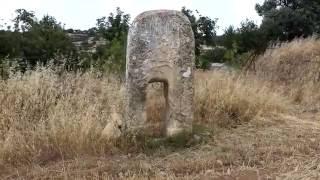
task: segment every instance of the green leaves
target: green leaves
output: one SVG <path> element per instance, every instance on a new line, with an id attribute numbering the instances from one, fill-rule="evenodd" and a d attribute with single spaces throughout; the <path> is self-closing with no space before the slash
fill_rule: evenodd
<path id="1" fill-rule="evenodd" d="M 111 72 L 116 73 L 122 73 L 125 71 L 126 53 L 126 41 L 129 25 L 130 15 L 125 13 L 118 7 L 116 10 L 116 14 L 110 13 L 109 17 L 104 17 L 97 19 L 97 29 L 98 35 L 96 36 L 102 37 L 108 42 L 104 45 L 97 47 L 97 51 L 93 56 L 96 60 L 95 66 L 99 69 L 103 71 Z"/>
<path id="2" fill-rule="evenodd" d="M 193 31 L 195 40 L 195 44 L 196 66 L 203 69 L 209 66 L 209 60 L 204 58 L 200 57 L 201 51 L 201 45 L 215 45 L 216 31 L 217 26 L 216 28 L 217 19 L 212 19 L 206 16 L 202 16 L 197 10 L 196 12 L 199 17 L 198 19 L 191 10 L 186 8 L 187 7 L 183 7 L 181 11 L 189 20 Z"/>
<path id="3" fill-rule="evenodd" d="M 256 10 L 259 15 L 263 17 L 263 21 L 261 27 L 265 31 L 267 35 L 269 40 L 278 40 L 284 41 L 291 40 L 298 37 L 306 37 L 314 34 L 315 33 L 320 33 L 320 16 L 319 18 L 320 10 L 320 0 L 307 0 L 309 1 L 301 0 L 266 0 L 262 5 L 256 4 Z"/>
<path id="4" fill-rule="evenodd" d="M 63 28 L 60 23 L 59 24 L 53 16 L 46 15 L 39 21 L 35 18 L 34 12 L 23 9 L 15 10 L 17 14 L 13 21 L 14 23 L 14 30 L 13 32 L 9 30 L 5 31 L 0 31 L 0 59 L 7 56 L 10 58 L 16 58 L 20 59 L 24 63 L 19 63 L 19 67 L 22 72 L 28 67 L 32 68 L 39 63 L 45 65 L 50 61 L 54 60 L 56 56 L 62 56 L 66 59 L 75 53 L 75 49 L 71 41 L 67 36 Z"/>

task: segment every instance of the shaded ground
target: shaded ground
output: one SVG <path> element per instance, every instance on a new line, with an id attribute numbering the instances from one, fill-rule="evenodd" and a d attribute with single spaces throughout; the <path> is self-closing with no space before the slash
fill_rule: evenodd
<path id="1" fill-rule="evenodd" d="M 227 180 L 264 179 L 320 179 L 320 113 L 313 111 L 290 115 L 276 115 L 263 119 L 255 119 L 248 123 L 240 125 L 236 128 L 232 129 L 214 129 L 213 133 L 204 131 L 196 135 L 196 139 L 206 139 L 206 141 L 189 148 L 180 148 L 173 150 L 167 147 L 160 147 L 151 153 L 129 154 L 116 155 L 105 157 L 81 157 L 71 160 L 63 160 L 53 161 L 40 165 L 38 164 L 31 167 L 14 168 L 6 167 L 0 167 L 0 179 L 106 179 L 110 178 L 141 179 L 223 179 Z"/>

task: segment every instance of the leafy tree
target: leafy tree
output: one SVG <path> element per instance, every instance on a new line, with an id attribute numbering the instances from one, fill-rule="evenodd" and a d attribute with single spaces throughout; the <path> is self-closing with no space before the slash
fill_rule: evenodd
<path id="1" fill-rule="evenodd" d="M 184 6 L 181 11 L 182 11 L 183 14 L 187 16 L 191 24 L 192 29 L 194 34 L 195 42 L 195 55 L 198 56 L 199 56 L 201 52 L 201 48 L 200 46 L 202 42 L 201 38 L 201 34 L 199 33 L 198 32 L 198 26 L 197 19 L 193 13 L 194 12 L 190 10 L 185 8 Z"/>
<path id="2" fill-rule="evenodd" d="M 97 32 L 98 31 L 96 27 L 95 27 L 88 29 L 88 34 L 91 36 L 96 36 Z"/>
<path id="3" fill-rule="evenodd" d="M 258 54 L 263 52 L 266 48 L 268 44 L 268 43 L 263 32 L 259 29 L 258 25 L 254 23 L 254 22 L 247 19 L 241 23 L 241 25 L 237 30 L 238 35 L 237 39 L 237 43 L 239 48 L 239 53 L 245 53 L 251 51 L 255 54 Z"/>
<path id="4" fill-rule="evenodd" d="M 252 51 L 258 54 L 264 51 L 268 43 L 266 42 L 264 33 L 260 30 L 259 26 L 252 21 L 248 20 L 242 21 L 240 27 L 236 29 L 232 26 L 231 25 L 227 28 L 222 36 L 221 45 L 227 48 L 228 49 L 232 49 L 237 45 L 238 53 L 243 53 L 247 52 Z"/>
<path id="5" fill-rule="evenodd" d="M 219 43 L 227 49 L 224 56 L 224 61 L 232 65 L 237 67 L 246 66 L 251 66 L 251 65 L 258 54 L 262 54 L 268 45 L 268 42 L 264 33 L 259 27 L 259 26 L 252 21 L 247 19 L 241 23 L 240 27 L 236 29 L 232 26 L 228 27 L 223 34 Z"/>
<path id="6" fill-rule="evenodd" d="M 237 31 L 233 26 L 229 26 L 224 32 L 224 33 L 221 38 L 221 42 L 220 40 L 221 45 L 228 49 L 232 49 L 234 45 L 234 43 L 237 43 L 238 39 L 237 35 Z"/>
<path id="7" fill-rule="evenodd" d="M 216 21 L 218 20 L 213 20 L 206 16 L 201 16 L 201 14 L 197 22 L 198 26 L 198 31 L 196 32 L 200 34 L 200 39 L 201 39 L 203 44 L 210 45 L 214 45 L 215 42 L 214 42 L 216 34 Z"/>
<path id="8" fill-rule="evenodd" d="M 124 12 L 118 7 L 116 10 L 116 14 L 112 13 L 107 17 L 104 17 L 97 19 L 97 26 L 99 34 L 108 40 L 109 41 L 111 41 L 115 39 L 119 39 L 123 37 L 122 36 L 127 34 L 129 27 L 130 14 L 124 14 Z"/>
<path id="9" fill-rule="evenodd" d="M 194 14 L 192 10 L 188 9 L 184 6 L 181 11 L 183 14 L 187 16 L 191 24 L 192 29 L 194 34 L 195 42 L 195 44 L 196 66 L 201 68 L 201 67 L 205 68 L 204 66 L 207 66 L 208 62 L 204 58 L 199 58 L 201 54 L 201 45 L 214 45 L 215 43 L 216 31 L 216 27 L 217 19 L 213 20 L 206 16 L 202 16 L 197 10 L 196 12 L 199 17 L 198 19 Z M 206 61 L 207 62 L 200 62 L 202 61 Z"/>
<path id="10" fill-rule="evenodd" d="M 97 19 L 97 30 L 98 36 L 103 37 L 107 41 L 105 45 L 97 47 L 97 51 L 94 56 L 97 61 L 96 65 L 101 69 L 114 72 L 124 72 L 125 68 L 126 56 L 125 58 L 126 50 L 126 42 L 129 26 L 130 15 L 125 13 L 118 8 L 116 10 L 116 14 L 111 13 L 108 17 L 104 17 Z"/>
<path id="11" fill-rule="evenodd" d="M 14 30 L 16 31 L 20 31 L 24 32 L 28 30 L 33 26 L 36 21 L 36 19 L 33 11 L 28 11 L 24 9 L 18 9 L 15 11 L 17 15 L 16 16 L 13 21 L 14 23 Z"/>
<path id="12" fill-rule="evenodd" d="M 20 52 L 21 46 L 20 42 L 21 40 L 21 36 L 19 32 L 12 32 L 8 30 L 0 30 L 0 58 L 9 57 L 7 58 L 12 58 L 17 57 L 21 55 L 21 50 Z"/>
<path id="13" fill-rule="evenodd" d="M 297 37 L 306 37 L 311 35 L 315 33 L 320 33 L 320 0 L 265 0 L 262 5 L 258 4 L 256 6 L 256 10 L 259 15 L 263 17 L 263 21 L 261 27 L 264 32 L 269 40 L 276 40 L 278 39 L 282 41 L 291 40 Z"/>
<path id="14" fill-rule="evenodd" d="M 61 63 L 68 63 L 68 59 L 75 53 L 74 47 L 71 41 L 67 36 L 62 27 L 61 24 L 56 21 L 54 17 L 46 15 L 38 22 L 34 22 L 30 28 L 26 32 L 22 32 L 22 42 L 21 40 L 22 47 L 23 57 L 27 60 L 29 65 L 34 66 L 38 63 L 47 64 L 49 60 L 53 60 L 57 56 L 63 56 L 66 61 Z M 55 63 L 59 63 L 56 60 Z"/>
<path id="15" fill-rule="evenodd" d="M 14 31 L 6 30 L 5 32 L 4 30 L 0 31 L 0 58 L 9 57 L 12 62 L 14 58 L 20 60 L 17 63 L 20 67 L 23 72 L 28 66 L 32 68 L 38 63 L 45 64 L 50 60 L 54 60 L 56 56 L 63 56 L 64 62 L 59 61 L 55 59 L 55 63 L 62 63 L 69 66 L 70 58 L 76 54 L 75 49 L 70 39 L 69 39 L 60 23 L 58 23 L 54 17 L 48 15 L 44 16 L 39 22 L 35 17 L 34 12 L 23 9 L 17 9 L 16 12 L 17 16 L 13 19 L 14 25 Z"/>
<path id="16" fill-rule="evenodd" d="M 209 55 L 211 58 L 212 59 L 211 62 L 216 63 L 222 63 L 224 59 L 224 56 L 227 50 L 225 49 L 227 48 L 216 46 L 218 47 L 215 47 L 211 52 L 210 50 L 210 55 Z"/>

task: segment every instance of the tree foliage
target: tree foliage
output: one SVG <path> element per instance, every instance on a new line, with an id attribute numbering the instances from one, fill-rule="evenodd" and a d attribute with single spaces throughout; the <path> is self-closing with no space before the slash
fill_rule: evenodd
<path id="1" fill-rule="evenodd" d="M 257 55 L 263 53 L 268 46 L 273 43 L 279 41 L 289 41 L 299 37 L 307 37 L 315 34 L 320 33 L 320 0 L 265 0 L 264 3 L 256 5 L 256 10 L 259 15 L 263 17 L 262 24 L 259 26 L 249 19 L 242 22 L 239 28 L 235 28 L 231 26 L 226 29 L 219 41 L 219 45 L 224 46 L 227 50 L 225 54 L 224 61 L 228 62 L 232 62 L 239 65 L 246 65 L 251 63 Z"/>
<path id="2" fill-rule="evenodd" d="M 22 32 L 22 50 L 24 58 L 28 60 L 31 65 L 36 65 L 37 61 L 43 64 L 47 64 L 48 61 L 54 59 L 55 56 L 63 55 L 65 59 L 69 59 L 75 53 L 73 47 L 72 43 L 66 35 L 61 26 L 52 16 L 46 15 L 39 22 L 35 22 L 31 28 L 26 32 Z"/>
<path id="3" fill-rule="evenodd" d="M 263 17 L 263 21 L 261 27 L 264 32 L 269 40 L 280 40 L 282 41 L 291 40 L 298 37 L 306 37 L 314 34 L 315 33 L 320 33 L 320 0 L 265 0 L 262 5 L 258 4 L 256 6 L 256 10 L 259 15 Z"/>
<path id="4" fill-rule="evenodd" d="M 126 41 L 129 28 L 130 15 L 125 13 L 118 7 L 115 14 L 111 12 L 108 17 L 104 17 L 97 19 L 97 27 L 98 37 L 102 37 L 106 40 L 106 44 L 99 47 L 97 47 L 97 51 L 94 56 L 97 61 L 96 65 L 103 70 L 115 72 L 124 72 L 125 68 L 126 56 Z"/>
<path id="5" fill-rule="evenodd" d="M 265 50 L 268 45 L 268 43 L 264 34 L 259 27 L 259 26 L 252 21 L 247 19 L 241 23 L 239 28 L 234 28 L 233 26 L 229 26 L 225 31 L 221 38 L 220 36 L 219 44 L 227 49 L 224 56 L 223 61 L 233 65 L 240 66 L 244 65 L 248 62 L 245 62 L 250 59 L 250 55 L 255 56 L 261 53 Z M 244 56 L 249 57 L 249 58 L 244 58 Z"/>
<path id="6" fill-rule="evenodd" d="M 252 21 L 247 19 L 248 20 L 243 21 L 240 26 L 237 30 L 238 36 L 238 40 L 239 53 L 243 53 L 247 52 L 252 51 L 257 54 L 258 54 L 264 51 L 268 44 L 268 43 L 265 38 L 266 38 L 263 32 L 259 27 L 259 26 Z"/>
<path id="7" fill-rule="evenodd" d="M 6 30 L 0 31 L 0 41 L 5 43 L 0 43 L 0 58 L 9 57 L 12 59 L 19 59 L 18 65 L 20 65 L 21 70 L 25 70 L 29 66 L 30 68 L 34 67 L 37 63 L 46 64 L 50 61 L 55 59 L 56 56 L 63 56 L 66 62 L 60 62 L 70 66 L 69 61 L 75 53 L 74 47 L 72 43 L 65 33 L 60 23 L 59 24 L 53 16 L 45 15 L 39 22 L 35 17 L 34 12 L 23 9 L 17 9 L 16 12 L 16 16 L 13 21 L 14 25 L 14 31 Z M 55 63 L 59 63 L 56 60 Z"/>
<path id="8" fill-rule="evenodd" d="M 215 44 L 216 30 L 217 19 L 212 19 L 206 16 L 203 16 L 197 11 L 196 10 L 197 16 L 194 14 L 192 10 L 188 9 L 184 6 L 181 11 L 183 14 L 187 16 L 191 24 L 192 29 L 194 34 L 195 42 L 195 44 L 196 66 L 201 68 L 202 64 L 208 64 L 205 62 L 201 62 L 201 58 L 199 58 L 201 53 L 201 45 L 213 45 Z"/>

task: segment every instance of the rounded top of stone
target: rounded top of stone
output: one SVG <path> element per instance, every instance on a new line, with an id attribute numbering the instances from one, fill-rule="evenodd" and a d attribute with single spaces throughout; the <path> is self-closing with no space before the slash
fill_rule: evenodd
<path id="1" fill-rule="evenodd" d="M 161 9 L 157 10 L 153 10 L 147 11 L 141 13 L 135 18 L 133 23 L 137 22 L 149 17 L 162 16 L 162 17 L 167 16 L 177 16 L 182 18 L 182 19 L 187 21 L 188 22 L 189 22 L 188 18 L 180 11 L 174 10 Z"/>

